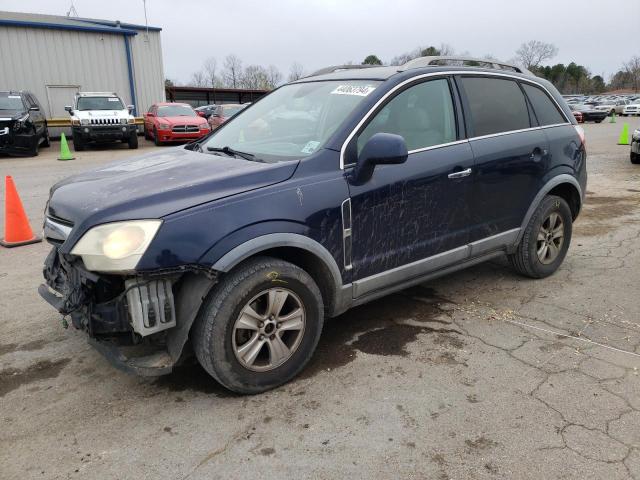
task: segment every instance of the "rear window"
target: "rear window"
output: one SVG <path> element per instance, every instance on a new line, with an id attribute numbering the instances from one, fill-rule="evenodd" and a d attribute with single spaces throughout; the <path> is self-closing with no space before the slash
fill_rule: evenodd
<path id="1" fill-rule="evenodd" d="M 472 128 L 475 136 L 481 136 L 522 129 L 531 127 L 525 98 L 516 82 L 509 80 L 491 78 L 463 77 L 462 82 L 469 104 Z"/>
<path id="2" fill-rule="evenodd" d="M 538 121 L 541 126 L 558 124 L 562 123 L 566 123 L 566 121 L 556 106 L 546 93 L 539 88 L 527 84 L 523 84 L 523 88 L 533 107 L 534 112 Z"/>

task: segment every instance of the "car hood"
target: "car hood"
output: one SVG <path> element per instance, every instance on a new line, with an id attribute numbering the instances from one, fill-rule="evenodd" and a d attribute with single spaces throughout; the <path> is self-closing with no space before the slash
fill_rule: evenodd
<path id="1" fill-rule="evenodd" d="M 179 147 L 137 157 L 123 162 L 115 163 L 65 179 L 52 187 L 48 207 L 48 215 L 73 223 L 81 232 L 96 224 L 129 219 L 160 218 L 178 211 L 233 195 L 281 182 L 291 177 L 299 162 L 284 162 L 272 164 L 262 163 L 222 156 L 193 152 Z"/>
<path id="2" fill-rule="evenodd" d="M 173 125 L 188 125 L 207 124 L 206 120 L 202 117 L 198 116 L 194 117 L 178 116 L 171 117 L 158 117 L 159 122 L 166 123 Z"/>

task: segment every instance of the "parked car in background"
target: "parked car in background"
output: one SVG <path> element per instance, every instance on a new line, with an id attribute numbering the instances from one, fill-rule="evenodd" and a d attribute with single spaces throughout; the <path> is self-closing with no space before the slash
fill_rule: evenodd
<path id="1" fill-rule="evenodd" d="M 632 164 L 640 164 L 640 126 L 632 133 L 630 160 Z"/>
<path id="2" fill-rule="evenodd" d="M 169 374 L 185 353 L 192 350 L 205 370 L 225 388 L 252 395 L 280 386 L 301 372 L 314 353 L 325 321 L 353 307 L 434 278 L 505 255 L 519 274 L 535 279 L 550 276 L 561 266 L 571 242 L 573 221 L 579 216 L 587 185 L 585 134 L 552 84 L 512 65 L 492 69 L 433 65 L 433 56 L 390 67 L 335 66 L 276 89 L 207 137 L 179 148 L 145 155 L 67 178 L 51 188 L 43 232 L 53 248 L 46 260 L 40 295 L 89 336 L 91 344 L 123 370 L 149 376 Z M 302 105 L 313 115 L 294 123 Z M 160 104 L 151 119 L 163 122 Z M 563 277 L 546 285 L 551 290 Z"/>
<path id="3" fill-rule="evenodd" d="M 45 116 L 40 104 L 35 96 L 27 91 L 0 91 L 0 153 L 15 155 L 37 156 L 40 145 L 47 148 L 50 144 L 48 128 Z"/>
<path id="4" fill-rule="evenodd" d="M 622 115 L 625 116 L 631 116 L 640 115 L 640 102 L 636 102 L 638 103 L 634 103 L 626 105 L 623 109 Z"/>
<path id="5" fill-rule="evenodd" d="M 217 106 L 217 105 L 213 104 L 211 105 L 206 105 L 195 108 L 195 110 L 198 114 L 206 119 L 208 119 L 214 112 Z"/>
<path id="6" fill-rule="evenodd" d="M 582 116 L 583 122 L 592 121 L 596 123 L 600 123 L 609 115 L 608 111 L 596 110 L 592 104 L 572 104 L 568 107 L 575 112 L 579 112 Z"/>
<path id="7" fill-rule="evenodd" d="M 218 105 L 213 113 L 208 120 L 212 130 L 218 127 L 248 106 L 248 104 L 226 104 L 222 105 Z"/>
<path id="8" fill-rule="evenodd" d="M 622 99 L 616 99 L 614 100 L 608 100 L 598 103 L 595 107 L 596 110 L 603 111 L 607 112 L 609 116 L 614 114 L 621 115 L 625 106 L 630 103 L 628 100 Z"/>
<path id="9" fill-rule="evenodd" d="M 153 140 L 156 145 L 159 145 L 170 142 L 184 142 L 196 140 L 209 133 L 211 129 L 206 119 L 197 114 L 195 110 L 188 104 L 164 102 L 153 104 L 144 116 L 144 133 L 146 139 Z"/>
<path id="10" fill-rule="evenodd" d="M 135 123 L 135 118 L 132 114 L 133 105 L 126 106 L 120 97 L 115 92 L 81 92 L 74 95 L 73 105 L 65 106 L 65 110 L 70 113 L 71 119 L 73 143 L 75 151 L 83 151 L 88 144 L 120 141 L 128 144 L 130 149 L 138 149 L 137 127 Z"/>

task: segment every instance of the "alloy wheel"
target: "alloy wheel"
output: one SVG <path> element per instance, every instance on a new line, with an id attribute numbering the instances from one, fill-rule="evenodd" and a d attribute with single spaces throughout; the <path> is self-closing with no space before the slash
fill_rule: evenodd
<path id="1" fill-rule="evenodd" d="M 232 339 L 232 343 L 234 354 L 243 367 L 253 371 L 260 372 L 275 369 L 290 359 L 300 344 L 305 330 L 306 315 L 302 301 L 294 292 L 288 289 L 278 287 L 265 290 L 257 294 L 244 306 L 235 322 Z"/>

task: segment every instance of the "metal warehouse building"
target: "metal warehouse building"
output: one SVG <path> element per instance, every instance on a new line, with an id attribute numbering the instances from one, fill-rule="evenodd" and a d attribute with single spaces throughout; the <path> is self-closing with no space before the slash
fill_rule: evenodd
<path id="1" fill-rule="evenodd" d="M 69 119 L 63 107 L 72 103 L 73 95 L 79 91 L 112 91 L 118 93 L 126 103 L 135 105 L 135 114 L 140 115 L 148 110 L 151 104 L 165 99 L 164 77 L 160 35 L 161 28 L 135 25 L 113 21 L 22 13 L 0 12 L 0 90 L 29 90 L 37 96 L 49 119 L 56 118 Z"/>

